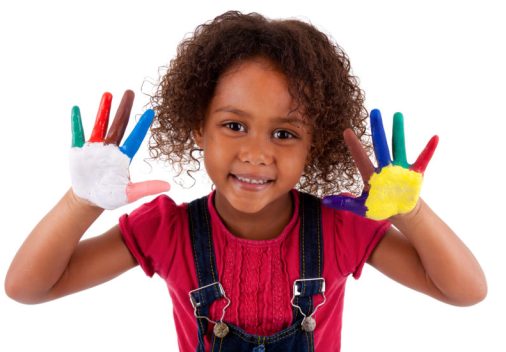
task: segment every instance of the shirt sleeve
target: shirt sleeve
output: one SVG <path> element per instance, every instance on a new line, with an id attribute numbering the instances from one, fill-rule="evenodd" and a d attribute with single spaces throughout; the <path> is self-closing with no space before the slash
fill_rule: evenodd
<path id="1" fill-rule="evenodd" d="M 176 205 L 172 199 L 165 195 L 160 195 L 150 202 L 142 205 L 129 214 L 125 214 L 119 218 L 119 225 L 123 240 L 130 251 L 146 274 L 151 277 L 156 273 L 163 277 L 165 277 L 169 268 L 172 254 L 176 251 L 177 246 L 176 241 L 179 236 L 175 235 L 181 222 L 181 208 Z"/>
<path id="2" fill-rule="evenodd" d="M 342 274 L 345 276 L 352 274 L 355 279 L 359 278 L 365 263 L 375 248 L 391 225 L 389 221 L 377 221 L 365 218 L 348 211 L 334 211 L 334 226 L 336 242 L 336 250 L 337 262 Z"/>

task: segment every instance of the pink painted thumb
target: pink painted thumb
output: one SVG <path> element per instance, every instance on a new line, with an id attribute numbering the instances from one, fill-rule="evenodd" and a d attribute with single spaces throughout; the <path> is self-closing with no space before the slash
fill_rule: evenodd
<path id="1" fill-rule="evenodd" d="M 154 180 L 156 181 L 147 181 L 135 183 L 129 183 L 127 186 L 126 191 L 128 203 L 130 203 L 149 195 L 152 195 L 168 191 L 170 188 L 170 184 L 164 181 Z"/>

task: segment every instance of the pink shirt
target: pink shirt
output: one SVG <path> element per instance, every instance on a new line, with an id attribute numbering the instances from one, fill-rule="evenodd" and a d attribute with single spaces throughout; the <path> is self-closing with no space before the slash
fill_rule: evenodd
<path id="1" fill-rule="evenodd" d="M 226 312 L 224 320 L 240 327 L 251 334 L 270 335 L 289 326 L 292 322 L 292 309 L 291 303 L 293 281 L 299 278 L 299 241 L 298 192 L 294 190 L 295 207 L 292 218 L 279 236 L 271 240 L 259 241 L 237 238 L 226 228 L 214 208 L 211 195 L 208 202 L 217 267 L 220 281 L 231 303 Z M 187 204 L 176 205 L 169 197 L 162 195 L 135 210 L 129 215 L 122 215 L 119 224 L 125 243 L 147 275 L 152 276 L 156 273 L 165 280 L 172 300 L 174 316 L 180 350 L 186 352 L 195 351 L 197 344 L 197 326 L 188 294 L 192 290 L 198 287 L 195 270 L 188 224 Z M 324 253 L 324 268 L 323 273 L 326 283 L 326 303 L 314 314 L 317 324 L 315 332 L 315 351 L 340 351 L 340 343 L 343 301 L 346 278 L 350 274 L 358 278 L 365 262 L 390 225 L 388 222 L 377 222 L 360 217 L 348 212 L 322 207 L 322 218 Z M 219 320 L 225 303 L 223 299 L 212 304 L 210 311 L 211 319 Z M 322 301 L 322 296 L 316 296 L 315 305 Z M 210 344 L 206 341 L 206 351 Z"/>

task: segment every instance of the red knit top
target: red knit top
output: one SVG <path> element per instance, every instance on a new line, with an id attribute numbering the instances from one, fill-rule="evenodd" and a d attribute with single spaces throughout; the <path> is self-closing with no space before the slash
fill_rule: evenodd
<path id="1" fill-rule="evenodd" d="M 211 219 L 213 242 L 219 279 L 231 303 L 225 314 L 224 321 L 238 326 L 251 334 L 270 335 L 292 324 L 292 308 L 291 304 L 293 281 L 299 278 L 299 241 L 298 192 L 293 190 L 294 210 L 291 220 L 275 239 L 262 241 L 248 240 L 235 237 L 225 226 L 214 208 L 211 193 L 208 203 Z M 135 210 L 129 215 L 123 215 L 119 222 L 124 241 L 147 275 L 152 276 L 156 273 L 166 282 L 172 301 L 179 346 L 181 351 L 195 352 L 197 341 L 197 326 L 188 294 L 192 290 L 198 287 L 188 226 L 187 204 L 177 205 L 167 196 L 162 195 Z M 345 282 L 350 273 L 357 279 L 365 262 L 389 226 L 389 222 L 378 222 L 366 219 L 345 211 L 336 211 L 322 206 L 322 218 L 324 253 L 323 275 L 326 281 L 326 303 L 316 311 L 315 351 L 339 351 Z M 213 303 L 210 310 L 211 319 L 219 320 L 226 302 L 222 299 Z M 324 298 L 316 296 L 315 306 Z"/>

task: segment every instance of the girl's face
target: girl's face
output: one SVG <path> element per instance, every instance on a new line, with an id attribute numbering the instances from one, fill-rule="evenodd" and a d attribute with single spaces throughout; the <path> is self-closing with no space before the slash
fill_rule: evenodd
<path id="1" fill-rule="evenodd" d="M 289 192 L 300 179 L 306 163 L 311 143 L 311 129 L 305 124 L 301 111 L 294 111 L 296 103 L 289 93 L 286 77 L 276 69 L 267 59 L 255 58 L 238 63 L 221 75 L 216 87 L 215 94 L 210 103 L 203 128 L 195 134 L 196 142 L 204 151 L 204 162 L 208 173 L 216 187 L 216 202 L 225 201 L 237 211 L 252 214 L 268 209 L 270 205 L 289 206 L 290 199 Z"/>

